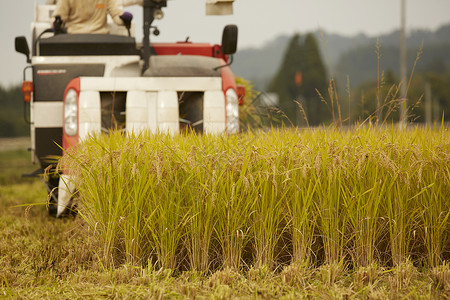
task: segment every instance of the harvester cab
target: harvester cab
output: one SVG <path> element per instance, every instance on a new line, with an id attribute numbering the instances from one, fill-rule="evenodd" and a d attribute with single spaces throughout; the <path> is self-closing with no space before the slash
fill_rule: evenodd
<path id="1" fill-rule="evenodd" d="M 24 54 L 30 64 L 24 71 L 23 93 L 30 110 L 29 116 L 32 159 L 39 167 L 40 173 L 55 168 L 55 157 L 61 157 L 67 149 L 74 147 L 89 135 L 118 130 L 128 133 L 134 133 L 145 130 L 175 134 L 187 130 L 203 133 L 237 133 L 239 129 L 239 115 L 238 106 L 243 96 L 242 88 L 238 88 L 230 68 L 231 56 L 237 49 L 237 26 L 227 25 L 223 31 L 222 45 L 212 45 L 208 43 L 177 42 L 173 43 L 151 43 L 149 35 L 159 33 L 153 22 L 163 17 L 162 11 L 167 5 L 168 0 L 142 0 L 144 37 L 142 43 L 136 43 L 133 24 L 130 28 L 115 25 L 110 21 L 110 34 L 55 34 L 50 28 L 53 22 L 52 16 L 55 5 L 36 5 L 35 19 L 32 25 L 32 47 L 30 51 L 25 37 L 17 37 L 15 41 L 16 51 Z M 50 196 L 49 214 L 58 217 L 71 212 L 72 196 L 76 190 L 71 181 L 70 172 L 64 171 L 45 180 Z M 206 10 L 208 14 L 224 14 L 232 12 L 232 0 L 206 0 Z M 122 4 L 139 2 L 139 0 L 122 0 Z M 26 75 L 29 68 L 31 72 L 31 81 Z"/>

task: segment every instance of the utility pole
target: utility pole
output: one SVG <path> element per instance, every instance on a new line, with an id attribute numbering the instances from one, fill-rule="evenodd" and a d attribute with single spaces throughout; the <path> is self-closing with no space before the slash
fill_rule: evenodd
<path id="1" fill-rule="evenodd" d="M 406 112 L 407 104 L 407 56 L 406 33 L 406 0 L 401 0 L 401 20 L 400 43 L 400 75 L 401 79 L 400 94 L 400 127 L 403 128 L 406 126 L 407 122 L 407 110 Z"/>

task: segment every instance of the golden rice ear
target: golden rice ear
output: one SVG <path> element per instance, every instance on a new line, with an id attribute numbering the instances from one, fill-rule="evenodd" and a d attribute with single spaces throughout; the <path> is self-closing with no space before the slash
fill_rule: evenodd
<path id="1" fill-rule="evenodd" d="M 438 266 L 446 254 L 446 233 L 448 217 L 443 211 L 449 206 L 445 198 L 439 197 L 450 183 L 446 169 L 450 163 L 446 146 L 449 140 L 448 131 L 422 128 L 409 131 L 368 126 L 344 130 L 334 127 L 303 130 L 276 129 L 230 136 L 185 134 L 174 136 L 150 133 L 126 136 L 115 132 L 86 140 L 69 159 L 80 195 L 79 212 L 93 224 L 99 237 L 109 240 L 104 246 L 108 257 L 115 256 L 113 242 L 118 237 L 125 245 L 121 259 L 136 262 L 151 254 L 158 268 L 207 272 L 218 268 L 245 269 L 254 266 L 253 274 L 266 268 L 269 273 L 306 261 L 314 262 L 316 266 L 327 265 L 320 272 L 320 281 L 332 284 L 350 269 L 356 270 L 355 284 L 373 282 L 377 276 L 375 266 L 386 267 L 402 265 L 407 259 L 433 267 Z M 286 271 L 285 280 L 290 281 L 291 272 Z M 111 206 L 115 213 L 111 216 Z"/>

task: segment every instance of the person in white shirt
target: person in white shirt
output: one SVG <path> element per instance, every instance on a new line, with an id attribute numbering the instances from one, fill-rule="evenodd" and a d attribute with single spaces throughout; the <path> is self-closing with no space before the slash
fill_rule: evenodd
<path id="1" fill-rule="evenodd" d="M 107 14 L 109 14 L 114 22 L 119 25 L 124 25 L 129 27 L 133 16 L 128 12 L 124 12 L 120 5 L 114 0 L 58 0 L 53 16 L 55 17 L 54 28 L 55 33 L 59 33 L 64 30 L 68 33 L 84 33 L 105 34 L 109 33 L 109 29 L 107 25 Z"/>

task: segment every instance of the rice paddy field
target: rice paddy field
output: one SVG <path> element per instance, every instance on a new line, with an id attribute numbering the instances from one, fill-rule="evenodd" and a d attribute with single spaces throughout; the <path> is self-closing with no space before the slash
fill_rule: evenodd
<path id="1" fill-rule="evenodd" d="M 126 136 L 115 133 L 90 138 L 61 160 L 60 167 L 71 174 L 79 192 L 74 197 L 78 212 L 78 217 L 59 220 L 48 218 L 45 212 L 46 190 L 38 180 L 21 182 L 4 180 L 0 184 L 0 298 L 95 298 L 288 299 L 450 299 L 450 132 L 445 128 L 411 128 L 400 130 L 393 127 L 377 128 L 369 126 L 346 129 L 332 127 L 297 130 L 284 129 L 245 133 L 231 136 L 190 134 L 173 136 L 147 133 Z"/>

